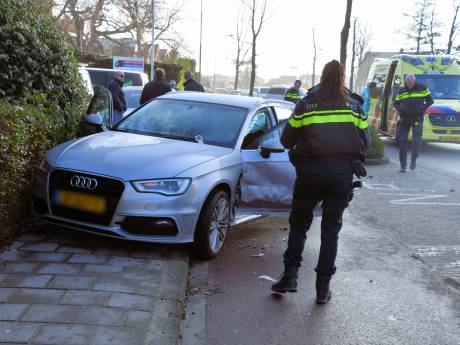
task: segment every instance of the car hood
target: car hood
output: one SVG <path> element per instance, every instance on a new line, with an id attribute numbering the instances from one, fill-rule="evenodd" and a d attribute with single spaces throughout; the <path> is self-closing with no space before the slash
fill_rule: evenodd
<path id="1" fill-rule="evenodd" d="M 184 141 L 174 140 L 142 135 L 132 134 L 112 131 L 108 131 L 62 144 L 50 151 L 47 156 L 49 163 L 54 167 L 81 171 L 120 178 L 126 181 L 156 178 L 168 178 L 173 177 L 195 166 L 231 153 L 232 149 Z"/>
<path id="2" fill-rule="evenodd" d="M 443 113 L 444 114 L 454 113 L 453 114 L 460 112 L 460 101 L 458 100 L 450 100 L 438 99 L 434 99 L 434 103 L 427 111 L 428 113 L 437 114 Z"/>

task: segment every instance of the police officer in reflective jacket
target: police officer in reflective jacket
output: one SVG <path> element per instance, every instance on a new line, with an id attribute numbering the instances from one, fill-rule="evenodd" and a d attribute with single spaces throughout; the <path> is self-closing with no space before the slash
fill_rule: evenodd
<path id="1" fill-rule="evenodd" d="M 397 139 L 399 143 L 400 172 L 405 173 L 407 164 L 407 147 L 409 131 L 412 129 L 413 138 L 411 160 L 410 167 L 413 171 L 416 167 L 416 160 L 418 156 L 422 140 L 424 113 L 434 102 L 429 89 L 423 85 L 416 83 L 416 79 L 414 75 L 410 74 L 405 76 L 405 87 L 401 88 L 394 102 L 394 106 L 398 111 L 400 118 L 397 133 Z"/>
<path id="2" fill-rule="evenodd" d="M 298 101 L 302 98 L 299 91 L 302 84 L 303 83 L 299 80 L 296 80 L 293 86 L 287 92 L 284 99 L 286 101 L 293 102 L 291 103 L 297 104 Z"/>
<path id="3" fill-rule="evenodd" d="M 297 176 L 294 188 L 292 208 L 289 220 L 290 229 L 287 249 L 284 254 L 285 269 L 279 280 L 272 286 L 272 291 L 281 293 L 297 291 L 297 279 L 307 234 L 313 219 L 313 210 L 318 201 L 322 200 L 321 244 L 319 258 L 315 271 L 317 272 L 316 289 L 317 294 L 316 303 L 321 304 L 327 303 L 331 297 L 329 282 L 336 270 L 335 261 L 337 252 L 338 236 L 342 226 L 342 216 L 348 205 L 352 191 L 353 174 L 358 170 L 365 170 L 362 164 L 369 141 L 368 123 L 361 107 L 363 101 L 361 97 L 348 91 L 344 86 L 344 68 L 338 61 L 334 60 L 326 64 L 322 72 L 320 84 L 309 90 L 308 95 L 298 102 L 283 132 L 281 139 L 284 146 L 290 150 L 289 154 L 296 171 Z M 359 175 L 366 175 L 361 171 Z"/>

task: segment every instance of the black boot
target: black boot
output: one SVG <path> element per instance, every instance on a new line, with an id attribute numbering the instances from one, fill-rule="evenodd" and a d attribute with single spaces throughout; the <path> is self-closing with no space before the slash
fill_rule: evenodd
<path id="1" fill-rule="evenodd" d="M 275 292 L 281 293 L 290 292 L 297 292 L 297 284 L 298 272 L 299 268 L 295 266 L 285 266 L 285 269 L 283 274 L 279 280 L 274 284 L 272 286 L 271 290 Z"/>
<path id="2" fill-rule="evenodd" d="M 329 286 L 330 281 L 332 276 L 322 276 L 318 274 L 317 275 L 316 286 L 316 290 L 317 294 L 316 301 L 317 304 L 324 304 L 328 302 L 331 298 L 331 292 Z"/>

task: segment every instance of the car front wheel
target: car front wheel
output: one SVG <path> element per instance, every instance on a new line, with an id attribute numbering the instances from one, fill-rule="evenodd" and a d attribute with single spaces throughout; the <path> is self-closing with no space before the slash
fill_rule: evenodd
<path id="1" fill-rule="evenodd" d="M 196 256 L 205 259 L 211 259 L 217 256 L 224 244 L 230 225 L 230 204 L 228 195 L 223 191 L 217 191 L 208 199 L 203 208 L 196 229 L 194 247 Z"/>

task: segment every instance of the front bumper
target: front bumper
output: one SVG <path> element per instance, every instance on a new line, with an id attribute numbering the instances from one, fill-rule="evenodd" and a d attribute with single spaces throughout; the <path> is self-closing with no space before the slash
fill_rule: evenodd
<path id="1" fill-rule="evenodd" d="M 457 127 L 456 125 L 450 126 L 437 126 L 433 125 L 428 115 L 426 115 L 424 123 L 423 136 L 423 140 L 431 142 L 441 142 L 460 143 L 460 123 Z"/>
<path id="2" fill-rule="evenodd" d="M 193 204 L 189 193 L 193 193 L 193 187 L 184 195 L 170 197 L 152 193 L 138 193 L 129 182 L 124 182 L 125 187 L 111 219 L 110 224 L 106 225 L 101 225 L 64 217 L 53 213 L 50 203 L 48 188 L 50 174 L 41 173 L 35 178 L 34 198 L 35 212 L 45 221 L 60 226 L 106 236 L 135 241 L 158 243 L 188 243 L 193 242 L 195 229 L 201 208 L 201 204 Z M 158 235 L 159 231 L 152 228 L 151 234 L 144 226 L 142 231 L 134 231 L 132 219 L 137 220 L 161 220 L 175 223 L 175 235 L 165 234 Z"/>

